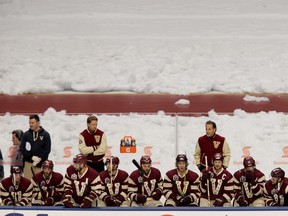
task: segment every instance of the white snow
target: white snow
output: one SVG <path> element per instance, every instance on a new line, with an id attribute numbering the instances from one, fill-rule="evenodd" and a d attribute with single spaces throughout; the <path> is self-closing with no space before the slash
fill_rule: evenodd
<path id="1" fill-rule="evenodd" d="M 174 103 L 177 105 L 189 105 L 190 103 L 190 101 L 186 99 L 180 99 Z"/>
<path id="2" fill-rule="evenodd" d="M 249 101 L 264 102 L 269 102 L 269 98 L 265 97 L 259 97 L 248 95 L 244 95 L 246 96 L 242 99 L 245 101 Z"/>
<path id="3" fill-rule="evenodd" d="M 117 91 L 143 93 L 167 93 L 180 94 L 216 92 L 239 93 L 287 93 L 288 85 L 287 71 L 288 65 L 288 0 L 158 0 L 104 0 L 1 0 L 0 5 L 0 93 L 8 94 L 78 92 L 112 92 Z M 242 156 L 250 153 L 256 159 L 258 168 L 264 172 L 268 178 L 272 168 L 280 166 L 288 172 L 287 141 L 288 119 L 287 114 L 272 112 L 247 113 L 241 110 L 235 110 L 233 115 L 219 115 L 213 111 L 209 111 L 209 116 L 190 117 L 178 115 L 170 116 L 161 111 L 156 115 L 143 114 L 117 115 L 99 115 L 99 128 L 105 131 L 108 139 L 109 152 L 120 157 L 120 167 L 130 172 L 135 169 L 131 162 L 133 158 L 138 159 L 145 154 L 150 154 L 155 165 L 164 173 L 174 167 L 176 153 L 186 153 L 189 159 L 191 169 L 196 170 L 193 160 L 193 154 L 197 138 L 205 133 L 204 123 L 209 119 L 217 122 L 219 134 L 225 136 L 230 144 L 232 155 L 229 170 L 233 172 L 242 167 Z M 56 164 L 55 169 L 63 173 L 67 165 L 78 151 L 78 135 L 86 126 L 86 115 L 66 115 L 65 111 L 57 112 L 51 107 L 41 117 L 42 126 L 52 135 L 52 149 L 50 157 Z M 0 145 L 4 157 L 6 176 L 8 172 L 12 130 L 20 128 L 24 130 L 28 130 L 28 116 L 8 114 L 0 117 Z M 120 138 L 129 134 L 137 139 L 137 154 L 119 154 Z"/>

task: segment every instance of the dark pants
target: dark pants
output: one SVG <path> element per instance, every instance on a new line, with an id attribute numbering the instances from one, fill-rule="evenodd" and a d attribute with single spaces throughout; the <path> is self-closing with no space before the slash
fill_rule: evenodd
<path id="1" fill-rule="evenodd" d="M 104 171 L 104 164 L 103 160 L 99 160 L 101 161 L 97 161 L 99 162 L 95 164 L 96 163 L 87 162 L 87 165 L 98 172 L 99 173 L 103 171 Z"/>

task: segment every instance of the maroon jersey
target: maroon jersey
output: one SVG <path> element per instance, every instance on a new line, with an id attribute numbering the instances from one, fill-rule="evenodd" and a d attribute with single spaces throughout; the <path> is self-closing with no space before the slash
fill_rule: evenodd
<path id="1" fill-rule="evenodd" d="M 62 174 L 53 171 L 48 179 L 46 179 L 42 172 L 39 172 L 35 174 L 31 180 L 31 181 L 33 185 L 33 196 L 36 200 L 40 200 L 44 201 L 47 197 L 53 198 L 53 202 L 58 202 L 62 200 L 62 198 L 64 191 L 64 179 L 62 175 Z M 41 187 L 41 191 L 40 189 L 39 187 Z"/>
<path id="2" fill-rule="evenodd" d="M 146 173 L 143 177 L 138 169 L 136 170 L 131 173 L 129 180 L 128 192 L 131 200 L 135 200 L 135 196 L 138 194 L 142 194 L 148 196 L 146 197 L 151 197 L 152 193 L 157 190 L 161 191 L 162 194 L 163 188 L 163 180 L 160 172 L 157 168 L 151 167 L 151 169 L 147 175 Z"/>
<path id="3" fill-rule="evenodd" d="M 196 203 L 198 203 L 198 200 L 200 196 L 199 183 L 199 178 L 198 174 L 190 170 L 187 170 L 185 175 L 184 176 L 180 176 L 177 170 L 178 169 L 173 169 L 169 171 L 168 171 L 165 176 L 163 186 L 163 192 L 166 198 L 169 199 L 174 199 L 172 198 L 178 195 L 181 196 L 191 195 Z"/>
<path id="4" fill-rule="evenodd" d="M 234 180 L 234 187 L 235 199 L 238 200 L 242 195 L 246 201 L 250 204 L 254 202 L 257 199 L 263 196 L 263 189 L 265 182 L 265 175 L 259 170 L 255 168 L 254 170 L 254 174 L 256 178 L 256 181 L 255 179 L 256 184 L 252 185 L 248 182 L 246 180 L 246 174 L 245 169 L 242 169 L 235 172 L 233 182 Z"/>
<path id="5" fill-rule="evenodd" d="M 216 153 L 223 153 L 223 146 L 225 139 L 225 138 L 217 134 L 216 133 L 213 137 L 209 137 L 206 135 L 203 136 L 198 139 L 199 146 L 201 150 L 200 163 L 204 165 L 205 165 L 205 156 L 207 156 L 208 167 L 209 166 L 213 166 L 212 162 L 213 156 Z"/>
<path id="6" fill-rule="evenodd" d="M 14 186 L 13 182 L 12 181 L 13 177 L 11 176 L 2 180 L 0 184 L 0 193 L 2 201 L 4 205 L 8 205 L 19 204 L 23 206 L 30 205 L 31 203 L 33 186 L 30 180 L 22 176 L 19 185 Z"/>
<path id="7" fill-rule="evenodd" d="M 116 175 L 111 179 L 109 172 L 106 170 L 100 173 L 98 177 L 97 178 L 97 191 L 100 199 L 104 201 L 107 195 L 115 197 L 119 200 L 123 202 L 123 201 L 127 200 L 128 186 L 128 181 L 129 177 L 128 173 L 122 170 L 118 169 Z"/>
<path id="8" fill-rule="evenodd" d="M 92 147 L 96 150 L 101 143 L 102 137 L 104 133 L 104 132 L 98 129 L 94 132 L 91 133 L 87 128 L 80 133 L 80 135 L 82 135 L 85 141 L 86 146 L 91 147 Z M 101 155 L 94 156 L 93 153 L 88 155 L 87 156 L 87 161 L 90 162 L 96 163 L 101 159 L 105 156 L 103 155 L 105 154 Z"/>
<path id="9" fill-rule="evenodd" d="M 217 198 L 224 198 L 227 202 L 231 201 L 233 194 L 233 177 L 231 173 L 226 170 L 222 168 L 220 172 L 218 173 L 215 172 L 214 167 L 210 167 L 209 170 L 211 173 L 211 177 L 209 181 L 209 185 L 210 197 L 211 200 L 215 200 Z M 201 197 L 207 199 L 208 199 L 207 184 L 207 182 L 205 182 L 201 181 L 200 187 L 201 193 Z"/>
<path id="10" fill-rule="evenodd" d="M 67 168 L 64 181 L 64 189 L 65 197 L 67 197 L 72 196 L 72 197 L 76 203 L 81 204 L 82 201 L 85 196 L 89 196 L 94 198 L 95 200 L 97 196 L 96 191 L 96 179 L 98 175 L 97 171 L 94 170 L 88 166 L 86 172 L 81 176 L 79 176 L 79 173 L 75 171 L 73 165 L 72 165 Z"/>
<path id="11" fill-rule="evenodd" d="M 274 185 L 272 184 L 271 180 L 267 181 L 264 187 L 264 195 L 266 199 L 266 206 L 288 206 L 288 178 L 284 177 L 282 184 L 278 184 Z"/>

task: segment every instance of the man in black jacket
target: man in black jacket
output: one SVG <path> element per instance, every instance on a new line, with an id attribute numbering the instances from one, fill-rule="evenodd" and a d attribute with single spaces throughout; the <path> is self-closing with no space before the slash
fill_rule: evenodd
<path id="1" fill-rule="evenodd" d="M 1 181 L 4 177 L 4 173 L 3 160 L 1 149 L 0 150 L 0 183 Z"/>
<path id="2" fill-rule="evenodd" d="M 32 168 L 34 172 L 35 173 L 39 172 L 41 171 L 41 167 L 43 162 L 48 159 L 49 154 L 51 150 L 51 141 L 49 133 L 43 128 L 40 125 L 40 119 L 38 115 L 31 115 L 29 118 L 29 125 L 30 129 L 24 133 L 22 138 L 21 141 L 20 147 L 20 151 L 23 155 L 24 165 L 24 176 L 29 179 L 33 178 Z"/>

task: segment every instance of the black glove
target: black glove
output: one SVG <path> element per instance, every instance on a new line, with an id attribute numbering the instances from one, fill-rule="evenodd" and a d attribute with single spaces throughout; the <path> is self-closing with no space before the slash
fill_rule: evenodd
<path id="1" fill-rule="evenodd" d="M 238 202 L 239 206 L 243 207 L 247 207 L 249 205 L 247 201 L 245 200 L 243 196 L 241 196 L 238 198 Z"/>
<path id="2" fill-rule="evenodd" d="M 206 183 L 208 179 L 212 178 L 211 177 L 211 173 L 212 174 L 210 171 L 205 169 L 205 170 L 202 171 L 202 180 L 201 178 L 202 182 Z"/>
<path id="3" fill-rule="evenodd" d="M 94 197 L 90 195 L 89 195 L 85 197 L 82 201 L 80 205 L 81 208 L 91 208 L 92 206 L 92 202 L 94 201 Z"/>
<path id="4" fill-rule="evenodd" d="M 117 206 L 119 207 L 121 205 L 121 201 L 117 199 L 110 196 L 108 196 L 105 198 L 105 202 L 107 206 L 114 206 L 112 207 Z"/>
<path id="5" fill-rule="evenodd" d="M 147 200 L 147 197 L 146 196 L 141 194 L 137 194 L 135 197 L 135 199 L 136 203 L 140 204 L 144 204 Z"/>
<path id="6" fill-rule="evenodd" d="M 65 197 L 63 201 L 64 206 L 67 208 L 73 208 L 74 206 L 73 201 L 72 203 L 71 197 Z"/>
<path id="7" fill-rule="evenodd" d="M 216 198 L 215 202 L 214 203 L 214 207 L 222 207 L 224 204 L 225 200 L 222 198 Z"/>
<path id="8" fill-rule="evenodd" d="M 193 202 L 194 200 L 192 196 L 188 195 L 184 196 L 184 197 L 180 199 L 179 204 L 179 206 L 187 206 Z"/>
<path id="9" fill-rule="evenodd" d="M 52 206 L 54 203 L 54 199 L 51 197 L 47 197 L 44 201 L 44 206 Z"/>
<path id="10" fill-rule="evenodd" d="M 200 172 L 202 172 L 203 169 L 205 169 L 205 166 L 201 164 L 198 164 L 197 166 Z"/>
<path id="11" fill-rule="evenodd" d="M 152 194 L 152 198 L 155 200 L 160 200 L 161 196 L 162 196 L 162 192 L 159 190 L 155 190 Z"/>

